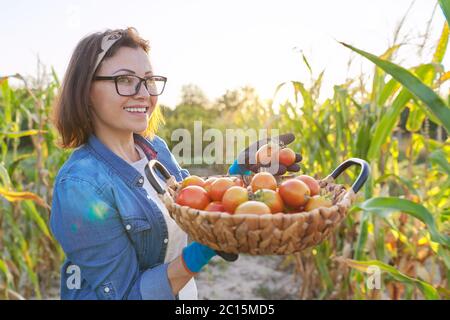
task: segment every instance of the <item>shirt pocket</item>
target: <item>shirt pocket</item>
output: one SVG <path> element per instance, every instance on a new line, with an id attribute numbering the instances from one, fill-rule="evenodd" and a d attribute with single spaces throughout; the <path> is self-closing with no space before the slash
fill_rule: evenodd
<path id="1" fill-rule="evenodd" d="M 149 257 L 150 243 L 151 239 L 152 225 L 146 217 L 139 217 L 131 216 L 123 219 L 124 227 L 136 251 L 140 267 L 148 263 L 146 258 Z"/>

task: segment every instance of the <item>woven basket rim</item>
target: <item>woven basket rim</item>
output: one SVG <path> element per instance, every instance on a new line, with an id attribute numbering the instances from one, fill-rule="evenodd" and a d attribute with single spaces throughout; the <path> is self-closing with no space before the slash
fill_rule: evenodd
<path id="1" fill-rule="evenodd" d="M 334 204 L 329 207 L 319 207 L 312 210 L 291 213 L 243 214 L 235 214 L 224 212 L 202 210 L 179 205 L 174 201 L 181 186 L 178 182 L 171 183 L 163 195 L 159 195 L 168 209 L 171 216 L 183 230 L 189 234 L 193 239 L 214 249 L 230 253 L 247 253 L 252 255 L 283 254 L 298 252 L 323 241 L 341 223 L 356 197 L 355 193 L 352 188 L 347 188 L 343 185 L 335 183 L 333 178 L 328 177 L 318 181 L 321 188 L 332 194 Z M 289 175 L 283 177 L 289 179 Z"/>
<path id="2" fill-rule="evenodd" d="M 166 192 L 162 197 L 165 203 L 167 198 L 171 206 L 173 206 L 187 209 L 189 214 L 195 216 L 201 215 L 204 216 L 208 216 L 214 218 L 225 219 L 232 218 L 236 219 L 241 218 L 258 217 L 271 216 L 283 216 L 288 215 L 294 218 L 299 218 L 303 216 L 307 216 L 315 212 L 320 214 L 320 210 L 329 210 L 331 211 L 338 210 L 340 206 L 344 206 L 349 207 L 353 202 L 356 195 L 351 188 L 346 189 L 344 185 L 334 183 L 334 178 L 328 177 L 317 181 L 320 183 L 333 184 L 337 186 L 341 186 L 345 189 L 345 193 L 343 197 L 336 203 L 329 207 L 322 207 L 316 208 L 310 211 L 305 211 L 290 213 L 279 212 L 275 213 L 257 214 L 245 213 L 235 214 L 226 212 L 214 211 L 208 211 L 202 210 L 180 205 L 175 202 L 174 197 Z M 230 177 L 230 175 L 215 175 L 217 176 L 226 177 Z M 349 199 L 349 203 L 345 203 L 347 198 Z M 282 177 L 288 178 L 291 176 L 283 176 Z"/>

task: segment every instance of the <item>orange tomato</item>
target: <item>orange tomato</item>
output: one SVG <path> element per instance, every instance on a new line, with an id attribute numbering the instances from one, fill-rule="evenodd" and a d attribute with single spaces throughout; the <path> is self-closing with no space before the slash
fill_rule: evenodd
<path id="1" fill-rule="evenodd" d="M 277 186 L 277 184 L 276 180 L 273 175 L 267 172 L 262 172 L 255 174 L 255 175 L 252 179 L 250 185 L 253 192 L 255 192 L 260 189 L 267 189 L 276 190 Z"/>
<path id="2" fill-rule="evenodd" d="M 202 187 L 193 185 L 195 186 L 188 186 L 180 191 L 176 198 L 176 203 L 180 205 L 202 210 L 210 203 L 210 199 L 206 191 Z"/>
<path id="3" fill-rule="evenodd" d="M 297 207 L 305 205 L 310 197 L 310 191 L 308 187 L 305 183 L 300 180 L 296 179 L 290 179 L 281 183 L 278 191 L 285 204 L 292 207 Z"/>
<path id="4" fill-rule="evenodd" d="M 208 193 L 210 190 L 211 184 L 218 179 L 215 177 L 210 177 L 206 179 L 203 187 Z"/>
<path id="5" fill-rule="evenodd" d="M 324 207 L 330 207 L 332 206 L 332 202 L 331 200 L 321 196 L 316 195 L 316 196 L 311 197 L 308 201 L 305 206 L 305 211 L 309 211 L 313 210 L 317 208 Z"/>
<path id="6" fill-rule="evenodd" d="M 200 177 L 195 175 L 191 175 L 187 177 L 182 181 L 181 188 L 184 188 L 191 185 L 196 185 L 202 187 L 204 187 L 205 181 Z"/>
<path id="7" fill-rule="evenodd" d="M 242 203 L 248 201 L 248 193 L 246 189 L 242 187 L 238 186 L 234 186 L 226 190 L 222 198 L 222 202 L 226 211 L 230 213 L 234 213 L 235 209 Z"/>
<path id="8" fill-rule="evenodd" d="M 206 211 L 213 212 L 224 212 L 226 211 L 223 204 L 219 201 L 215 201 L 211 202 L 206 206 L 204 210 Z"/>
<path id="9" fill-rule="evenodd" d="M 311 196 L 314 196 L 320 194 L 320 186 L 317 180 L 316 181 L 313 177 L 306 175 L 301 175 L 297 177 L 296 178 L 302 181 L 308 186 L 310 190 Z"/>
<path id="10" fill-rule="evenodd" d="M 295 152 L 291 149 L 286 147 L 286 148 L 281 149 L 279 152 L 279 163 L 287 167 L 291 165 L 295 162 L 296 157 Z"/>
<path id="11" fill-rule="evenodd" d="M 211 199 L 215 201 L 221 201 L 223 196 L 226 191 L 227 190 L 232 187 L 236 185 L 234 183 L 230 178 L 226 178 L 222 177 L 217 179 L 211 184 L 210 189 L 208 193 Z"/>
<path id="12" fill-rule="evenodd" d="M 270 214 L 271 212 L 269 207 L 264 203 L 257 201 L 248 201 L 241 204 L 236 208 L 235 213 L 236 214 L 246 213 L 247 214 Z"/>
<path id="13" fill-rule="evenodd" d="M 258 189 L 254 194 L 254 200 L 259 201 L 265 203 L 270 209 L 272 214 L 273 213 L 283 212 L 284 206 L 283 201 L 280 195 L 276 191 L 269 189 Z"/>

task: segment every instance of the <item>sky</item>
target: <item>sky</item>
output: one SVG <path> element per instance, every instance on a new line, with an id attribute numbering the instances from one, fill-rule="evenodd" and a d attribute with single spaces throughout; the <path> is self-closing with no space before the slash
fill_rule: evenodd
<path id="1" fill-rule="evenodd" d="M 325 0 L 319 1 L 295 0 L 229 0 L 225 1 L 189 0 L 140 0 L 33 1 L 15 0 L 1 6 L 0 16 L 1 26 L 0 75 L 19 73 L 26 75 L 37 74 L 37 55 L 45 66 L 53 66 L 62 79 L 73 49 L 85 35 L 110 28 L 136 27 L 142 37 L 150 41 L 151 47 L 150 59 L 155 73 L 166 76 L 168 81 L 164 94 L 159 97 L 159 102 L 172 107 L 179 103 L 182 85 L 194 84 L 200 87 L 212 101 L 229 90 L 248 85 L 255 87 L 263 99 L 271 98 L 278 84 L 292 80 L 308 83 L 310 76 L 299 52 L 305 53 L 316 77 L 325 68 L 322 96 L 331 96 L 333 85 L 343 83 L 347 77 L 362 72 L 371 72 L 374 66 L 337 42 L 342 41 L 374 54 L 382 54 L 392 43 L 395 28 L 410 6 L 413 0 Z M 410 44 L 399 50 L 399 62 L 406 67 L 430 61 L 431 51 L 426 51 L 421 59 L 415 53 L 437 1 L 433 0 L 416 0 L 405 21 L 402 34 L 408 36 Z M 435 44 L 441 32 L 445 19 L 438 6 L 430 27 L 430 43 Z M 447 67 L 450 58 L 447 53 L 443 63 Z M 348 61 L 352 57 L 352 63 L 348 68 Z"/>

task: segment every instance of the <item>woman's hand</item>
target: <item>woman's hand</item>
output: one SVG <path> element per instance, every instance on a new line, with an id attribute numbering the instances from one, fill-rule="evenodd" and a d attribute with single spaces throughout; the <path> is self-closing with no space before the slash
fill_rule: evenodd
<path id="1" fill-rule="evenodd" d="M 272 164 L 264 165 L 256 163 L 256 153 L 260 147 L 270 142 L 275 143 L 282 147 L 286 146 L 295 140 L 295 136 L 291 133 L 281 135 L 270 138 L 264 138 L 252 144 L 247 148 L 240 152 L 237 158 L 229 170 L 229 174 L 239 174 L 248 175 L 252 172 L 256 173 L 262 171 L 266 171 L 276 175 L 281 175 L 288 171 L 291 172 L 298 172 L 300 169 L 299 162 L 301 162 L 302 158 L 301 154 L 296 153 L 295 162 L 291 165 L 287 167 L 279 163 L 275 166 L 270 165 Z"/>
<path id="2" fill-rule="evenodd" d="M 238 255 L 225 253 L 220 251 L 216 251 L 204 245 L 194 241 L 186 247 L 183 250 L 181 255 L 170 263 L 167 271 L 170 284 L 174 295 L 178 294 L 180 290 L 184 287 L 195 274 L 201 270 L 203 266 L 207 264 L 216 254 L 228 261 L 235 261 L 238 257 Z"/>
<path id="3" fill-rule="evenodd" d="M 234 254 L 230 254 L 223 252 L 214 250 L 200 243 L 194 241 L 183 249 L 182 256 L 184 264 L 187 270 L 193 273 L 196 273 L 200 271 L 202 267 L 208 263 L 212 257 L 216 255 L 220 256 L 227 261 L 234 261 L 238 259 L 238 255 Z"/>

